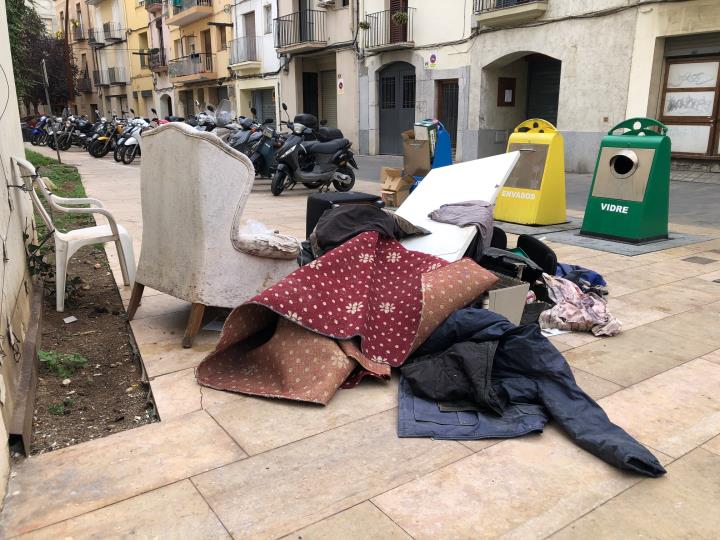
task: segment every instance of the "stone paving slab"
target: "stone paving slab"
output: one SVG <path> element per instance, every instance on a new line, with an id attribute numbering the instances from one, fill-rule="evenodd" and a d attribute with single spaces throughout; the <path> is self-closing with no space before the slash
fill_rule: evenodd
<path id="1" fill-rule="evenodd" d="M 71 518 L 212 469 L 243 459 L 246 455 L 206 412 L 198 412 L 175 420 L 148 425 L 27 459 L 13 470 L 15 474 L 10 480 L 2 516 L 3 527 L 7 536 L 28 532 Z"/>
<path id="2" fill-rule="evenodd" d="M 110 538 L 175 538 L 187 540 L 218 540 L 231 538 L 218 519 L 205 502 L 189 480 L 183 480 L 174 484 L 154 490 L 33 532 L 19 537 L 26 540 L 56 540 L 62 538 L 75 538 L 104 540 Z"/>

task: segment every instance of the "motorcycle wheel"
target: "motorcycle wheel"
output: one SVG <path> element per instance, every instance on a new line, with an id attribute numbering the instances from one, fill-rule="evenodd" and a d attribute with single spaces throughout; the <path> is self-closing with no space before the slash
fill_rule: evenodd
<path id="1" fill-rule="evenodd" d="M 65 135 L 67 136 L 64 136 L 58 140 L 58 148 L 63 151 L 67 151 L 72 145 L 72 141 L 70 135 Z"/>
<path id="2" fill-rule="evenodd" d="M 123 155 L 125 151 L 126 147 L 123 145 L 117 145 L 115 148 L 113 155 L 114 159 L 118 163 L 122 161 Z"/>
<path id="3" fill-rule="evenodd" d="M 350 176 L 351 180 L 347 182 L 333 181 L 333 185 L 338 192 L 346 192 L 352 189 L 354 185 L 355 181 L 355 175 L 354 170 L 350 167 L 346 166 L 338 169 L 338 172 Z"/>
<path id="4" fill-rule="evenodd" d="M 55 137 L 53 136 L 48 136 L 47 142 L 47 146 L 52 149 L 55 150 Z"/>
<path id="5" fill-rule="evenodd" d="M 37 133 L 39 134 L 33 134 L 30 138 L 30 143 L 34 146 L 38 146 L 39 144 L 40 136 L 41 134 Z"/>
<path id="6" fill-rule="evenodd" d="M 136 156 L 138 148 L 137 144 L 127 147 L 122 157 L 122 162 L 127 165 L 131 164 L 134 160 Z"/>
<path id="7" fill-rule="evenodd" d="M 274 175 L 271 184 L 271 193 L 275 196 L 279 196 L 288 186 L 290 182 L 290 178 L 285 170 L 277 170 Z"/>
<path id="8" fill-rule="evenodd" d="M 93 156 L 97 158 L 101 158 L 107 155 L 111 149 L 111 145 L 109 141 L 105 141 L 101 143 L 95 142 L 94 147 Z"/>

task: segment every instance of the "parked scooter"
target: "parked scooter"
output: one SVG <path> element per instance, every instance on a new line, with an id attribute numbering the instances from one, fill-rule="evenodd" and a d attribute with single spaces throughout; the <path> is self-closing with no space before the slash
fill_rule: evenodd
<path id="1" fill-rule="evenodd" d="M 255 174 L 262 177 L 271 178 L 274 174 L 277 167 L 276 155 L 278 151 L 284 144 L 287 137 L 275 130 L 270 124 L 274 123 L 273 119 L 266 119 L 261 131 L 262 135 L 252 148 L 250 158 L 255 170 Z"/>
<path id="2" fill-rule="evenodd" d="M 154 108 L 150 110 L 154 116 L 150 122 L 143 118 L 136 119 L 133 126 L 132 125 L 130 136 L 125 140 L 124 144 L 126 148 L 122 156 L 122 162 L 125 164 L 129 164 L 133 162 L 136 156 L 141 155 L 141 144 L 140 144 L 142 132 L 152 127 L 156 127 L 158 122 L 156 110 Z"/>
<path id="3" fill-rule="evenodd" d="M 286 122 L 292 133 L 277 154 L 278 164 L 271 183 L 271 193 L 277 196 L 287 189 L 291 189 L 299 182 L 310 188 L 328 189 L 331 183 L 337 191 L 345 192 L 353 188 L 355 181 L 355 173 L 351 167 L 358 168 L 350 148 L 352 144 L 348 139 L 342 138 L 334 139 L 327 142 L 316 140 L 320 133 L 317 118 L 309 114 L 299 114 L 291 121 Z M 282 107 L 287 115 L 287 106 L 283 103 Z M 341 133 L 337 130 L 333 130 L 334 134 Z"/>
<path id="4" fill-rule="evenodd" d="M 228 144 L 233 148 L 249 156 L 253 154 L 253 149 L 257 143 L 259 143 L 262 137 L 262 127 L 264 126 L 255 120 L 256 110 L 254 107 L 250 109 L 254 118 L 241 117 L 238 122 L 241 129 L 227 139 Z"/>

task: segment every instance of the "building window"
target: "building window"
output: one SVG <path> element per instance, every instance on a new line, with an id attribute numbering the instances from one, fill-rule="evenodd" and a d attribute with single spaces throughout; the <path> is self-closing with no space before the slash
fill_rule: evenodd
<path id="1" fill-rule="evenodd" d="M 218 32 L 219 50 L 224 51 L 222 50 L 227 50 L 227 28 L 224 26 L 218 26 Z"/>
<path id="2" fill-rule="evenodd" d="M 267 4 L 269 5 L 264 5 L 263 9 L 264 17 L 264 34 L 268 34 L 272 33 L 272 10 L 271 5 Z"/>
<path id="3" fill-rule="evenodd" d="M 350 2 L 350 0 L 342 0 L 342 6 L 345 7 L 349 6 Z"/>

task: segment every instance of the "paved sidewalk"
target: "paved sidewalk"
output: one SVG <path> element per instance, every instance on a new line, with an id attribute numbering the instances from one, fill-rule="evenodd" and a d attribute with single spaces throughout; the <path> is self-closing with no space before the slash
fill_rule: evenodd
<path id="1" fill-rule="evenodd" d="M 588 334 L 566 334 L 552 339 L 572 365 L 580 385 L 601 403 L 611 418 L 652 449 L 668 469 L 667 477 L 651 480 L 617 471 L 574 445 L 552 425 L 541 435 L 512 440 L 463 442 L 397 438 L 396 431 L 397 382 L 365 381 L 353 390 L 339 391 L 327 408 L 230 394 L 198 387 L 193 370 L 219 337 L 216 332 L 202 331 L 193 349 L 185 350 L 179 345 L 190 306 L 169 296 L 149 291 L 132 325 L 163 421 L 26 460 L 14 469 L 2 518 L 6 537 L 24 534 L 29 538 L 136 536 L 170 538 L 477 538 L 510 535 L 518 537 L 716 537 L 720 526 L 720 285 L 720 245 L 719 239 L 630 258 L 567 245 L 553 245 L 560 261 L 581 264 L 603 273 L 611 286 L 610 310 L 625 323 L 622 335 L 601 339 Z M 101 199 L 133 235 L 139 257 L 142 226 L 140 215 L 139 168 L 66 151 L 64 159 L 79 166 L 88 195 Z M 306 189 L 271 197 L 267 181 L 257 181 L 245 214 L 287 233 L 303 236 Z M 678 224 L 674 230 L 718 236 L 718 231 Z M 357 190 L 378 192 L 375 182 L 358 182 Z M 118 281 L 117 258 L 110 248 L 108 255 Z M 129 288 L 120 289 L 126 303 Z"/>

